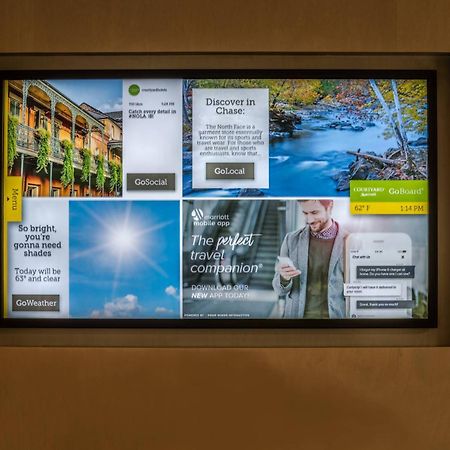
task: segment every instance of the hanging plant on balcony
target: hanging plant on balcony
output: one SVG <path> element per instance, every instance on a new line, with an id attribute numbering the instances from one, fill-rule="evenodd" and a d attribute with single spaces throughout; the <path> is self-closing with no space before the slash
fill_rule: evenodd
<path id="1" fill-rule="evenodd" d="M 18 117 L 9 115 L 8 120 L 8 143 L 7 141 L 8 149 L 8 167 L 11 172 L 15 160 L 18 155 L 17 152 L 18 125 L 19 121 Z"/>
<path id="2" fill-rule="evenodd" d="M 122 187 L 123 176 L 122 167 L 121 163 L 119 163 L 118 180 L 118 188 L 121 189 Z"/>
<path id="3" fill-rule="evenodd" d="M 92 156 L 91 151 L 87 148 L 83 148 L 81 152 L 82 160 L 82 166 L 81 181 L 86 182 L 89 180 Z"/>
<path id="4" fill-rule="evenodd" d="M 66 187 L 71 184 L 74 179 L 73 153 L 73 145 L 71 141 L 67 140 L 61 141 L 61 146 L 64 152 L 63 166 L 60 180 L 63 186 Z"/>
<path id="5" fill-rule="evenodd" d="M 121 176 L 122 168 L 120 163 L 115 161 L 109 161 L 110 174 L 110 178 L 109 183 L 110 192 L 114 192 L 116 189 L 120 189 L 121 187 Z"/>
<path id="6" fill-rule="evenodd" d="M 98 155 L 97 160 L 97 167 L 96 186 L 98 191 L 102 191 L 104 187 L 105 181 L 104 160 L 104 156 L 102 155 Z"/>
<path id="7" fill-rule="evenodd" d="M 50 135 L 49 131 L 43 128 L 39 128 L 36 133 L 36 138 L 38 142 L 38 153 L 36 165 L 36 171 L 39 172 L 43 170 L 46 174 L 49 161 L 50 151 Z"/>

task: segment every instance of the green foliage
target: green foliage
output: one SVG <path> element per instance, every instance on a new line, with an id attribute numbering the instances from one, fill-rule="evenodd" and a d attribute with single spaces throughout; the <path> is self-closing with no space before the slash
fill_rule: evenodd
<path id="1" fill-rule="evenodd" d="M 381 118 L 387 124 L 383 134 L 386 138 L 392 136 L 391 126 L 384 110 L 367 79 L 276 79 L 205 79 L 193 80 L 186 84 L 187 94 L 185 98 L 189 99 L 189 93 L 191 88 L 264 88 L 269 90 L 269 107 L 272 113 L 300 108 L 321 102 L 336 107 L 341 118 L 357 122 L 368 122 L 377 121 Z M 396 80 L 399 102 L 401 106 L 402 120 L 405 131 L 420 134 L 426 133 L 427 127 L 427 80 L 419 80 Z M 395 121 L 397 119 L 391 80 L 376 80 L 378 87 L 391 110 Z M 184 125 L 186 135 L 191 132 L 191 103 L 188 99 L 184 105 L 187 117 Z"/>
<path id="2" fill-rule="evenodd" d="M 404 123 L 406 129 L 420 133 L 426 132 L 427 124 L 427 87 L 426 80 L 400 80 L 397 82 L 399 99 L 403 107 L 402 112 Z"/>
<path id="3" fill-rule="evenodd" d="M 424 293 L 419 291 L 419 292 L 414 294 L 417 296 L 417 300 L 416 304 L 413 309 L 413 318 L 420 318 L 418 319 L 428 318 L 428 296 Z"/>
<path id="4" fill-rule="evenodd" d="M 63 166 L 60 180 L 63 186 L 66 187 L 71 184 L 74 179 L 73 153 L 73 146 L 72 142 L 68 140 L 61 141 L 61 146 L 64 152 Z"/>
<path id="5" fill-rule="evenodd" d="M 98 191 L 102 191 L 104 189 L 105 181 L 104 160 L 104 155 L 101 154 L 97 156 L 97 167 L 96 186 Z"/>
<path id="6" fill-rule="evenodd" d="M 208 80 L 196 80 L 194 87 L 201 88 L 264 88 L 269 89 L 269 104 L 271 108 L 280 108 L 280 106 L 308 105 L 313 104 L 323 96 L 323 80 L 287 79 L 210 79 Z"/>
<path id="7" fill-rule="evenodd" d="M 278 80 L 270 80 L 269 88 L 273 92 L 280 91 L 275 100 L 276 100 L 286 105 L 293 106 L 300 106 L 313 105 L 320 99 L 321 95 L 322 81 L 318 80 L 290 79 L 292 80 L 285 80 L 285 82 L 281 84 L 276 82 Z"/>
<path id="8" fill-rule="evenodd" d="M 49 161 L 50 151 L 50 132 L 43 128 L 37 130 L 36 138 L 38 142 L 38 153 L 36 165 L 36 171 L 39 172 L 43 170 L 46 174 Z"/>
<path id="9" fill-rule="evenodd" d="M 118 172 L 119 177 L 118 178 L 118 188 L 121 189 L 123 184 L 123 176 L 122 167 L 120 164 L 120 170 Z"/>
<path id="10" fill-rule="evenodd" d="M 109 161 L 110 177 L 109 184 L 109 188 L 110 192 L 114 192 L 116 189 L 120 189 L 122 185 L 122 167 L 120 163 L 115 161 Z"/>
<path id="11" fill-rule="evenodd" d="M 340 80 L 325 79 L 319 80 L 295 79 L 206 79 L 204 80 L 195 80 L 191 87 L 200 88 L 264 88 L 269 89 L 269 102 L 271 106 L 276 106 L 276 102 L 282 105 L 311 105 L 324 98 L 335 101 L 343 106 L 347 106 L 356 109 L 364 109 L 372 107 L 379 110 L 378 101 L 367 80 L 356 79 Z M 405 121 L 424 120 L 426 116 L 427 91 L 426 80 L 397 80 L 398 91 L 400 102 L 404 108 L 403 112 Z M 393 103 L 393 95 L 390 80 L 376 80 L 388 104 Z"/>
<path id="12" fill-rule="evenodd" d="M 320 92 L 321 97 L 326 99 L 335 97 L 337 95 L 338 91 L 339 80 L 323 79 L 325 80 L 321 80 L 321 85 L 319 89 L 319 94 Z"/>
<path id="13" fill-rule="evenodd" d="M 401 105 L 403 124 L 406 131 L 411 131 L 420 134 L 425 132 L 427 127 L 427 87 L 426 80 L 396 80 L 399 101 Z M 394 104 L 394 97 L 390 80 L 376 80 L 382 94 L 393 113 L 393 117 L 397 120 Z M 375 110 L 382 112 L 381 106 L 377 103 L 375 94 L 371 92 L 375 105 Z M 391 130 L 387 129 L 385 133 L 386 138 L 392 136 Z"/>
<path id="14" fill-rule="evenodd" d="M 86 182 L 89 180 L 90 171 L 92 156 L 91 152 L 88 148 L 84 148 L 81 150 L 82 162 L 82 166 L 81 181 Z"/>
<path id="15" fill-rule="evenodd" d="M 14 161 L 18 155 L 17 152 L 17 147 L 18 125 L 19 121 L 18 117 L 9 115 L 8 120 L 8 134 L 7 139 L 8 155 L 8 166 L 11 171 L 14 164 Z"/>

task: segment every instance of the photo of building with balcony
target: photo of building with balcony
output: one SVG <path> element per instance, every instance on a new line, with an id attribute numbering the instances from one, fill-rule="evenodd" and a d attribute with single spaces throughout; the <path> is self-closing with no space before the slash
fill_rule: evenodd
<path id="1" fill-rule="evenodd" d="M 85 102 L 77 104 L 46 80 L 14 80 L 8 82 L 8 175 L 22 177 L 23 195 L 29 197 L 54 197 L 65 196 L 78 197 L 121 196 L 122 188 L 122 111 L 102 112 Z"/>

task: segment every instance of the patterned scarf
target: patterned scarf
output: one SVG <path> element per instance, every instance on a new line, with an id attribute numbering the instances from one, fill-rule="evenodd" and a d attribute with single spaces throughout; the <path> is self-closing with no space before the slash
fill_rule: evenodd
<path id="1" fill-rule="evenodd" d="M 335 239 L 336 236 L 338 232 L 338 224 L 333 219 L 332 221 L 332 225 L 326 229 L 318 232 L 315 232 L 310 229 L 310 234 L 315 238 L 327 240 L 331 239 Z"/>

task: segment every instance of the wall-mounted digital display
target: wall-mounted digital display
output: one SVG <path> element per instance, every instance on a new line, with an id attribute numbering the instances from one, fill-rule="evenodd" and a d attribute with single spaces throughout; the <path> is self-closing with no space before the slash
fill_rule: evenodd
<path id="1" fill-rule="evenodd" d="M 124 326 L 434 326 L 436 322 L 436 213 L 435 76 L 434 72 L 240 71 L 89 73 L 3 73 L 2 135 L 3 139 L 3 270 L 2 325 Z"/>

